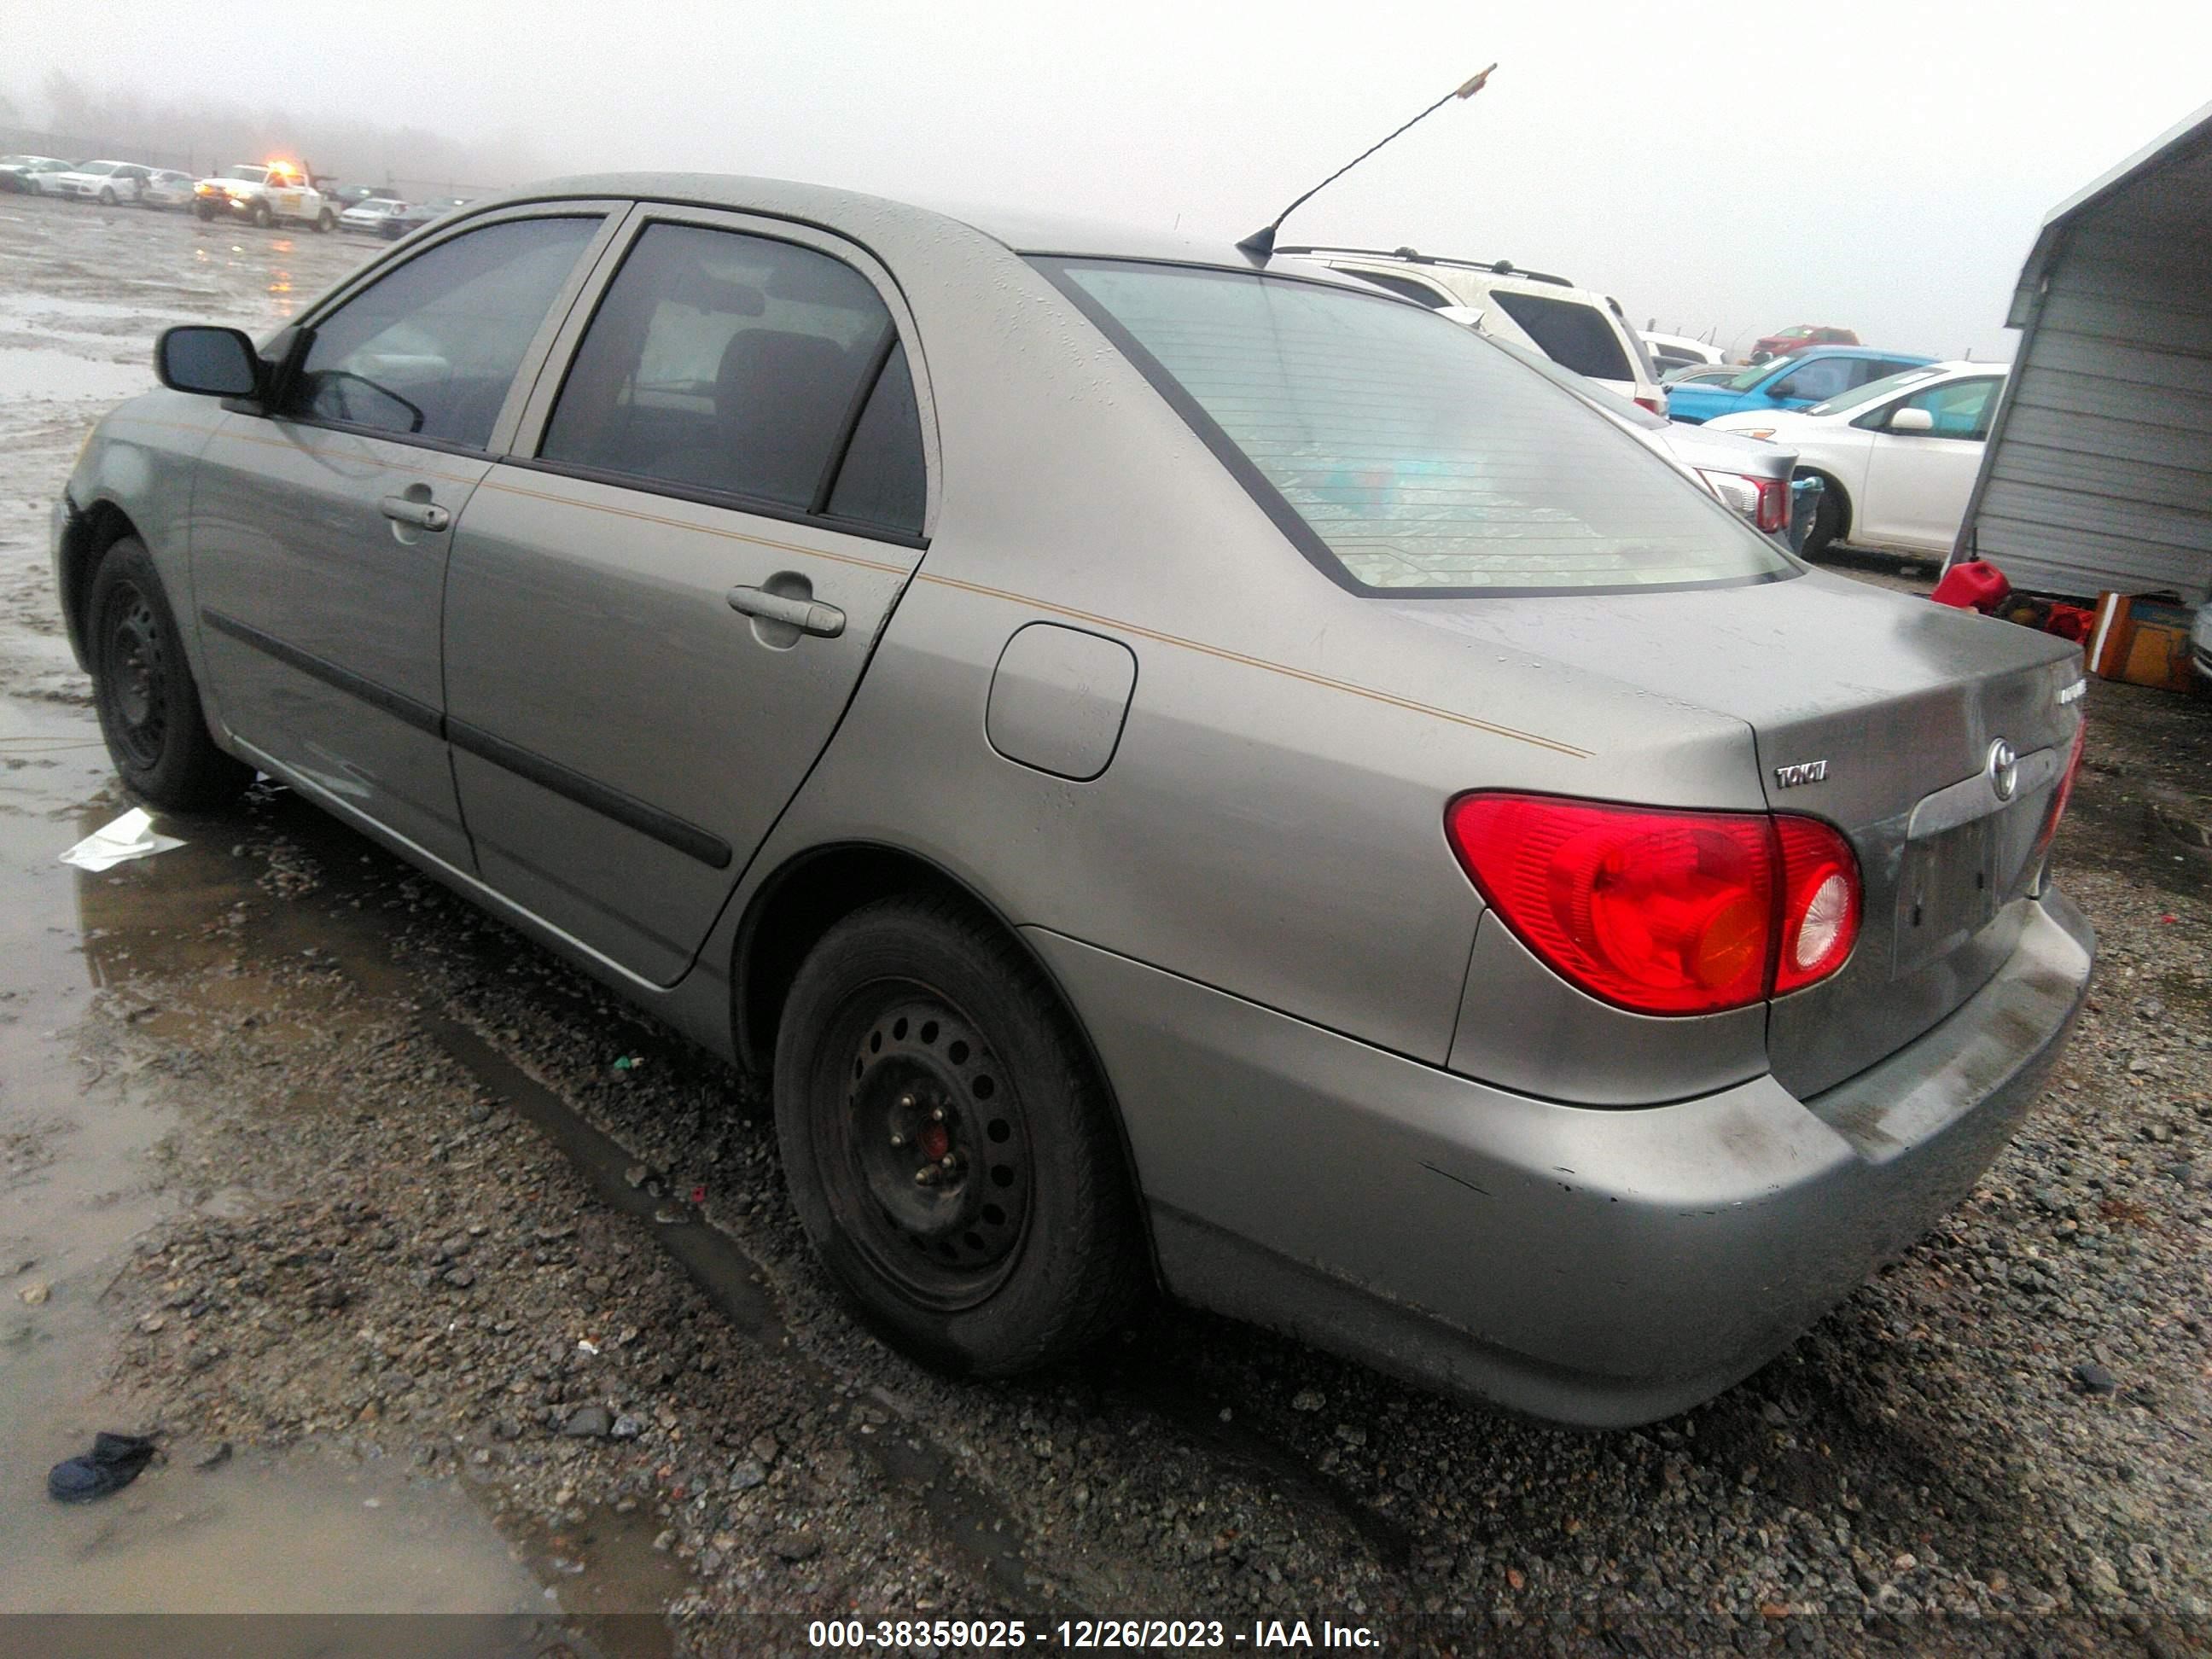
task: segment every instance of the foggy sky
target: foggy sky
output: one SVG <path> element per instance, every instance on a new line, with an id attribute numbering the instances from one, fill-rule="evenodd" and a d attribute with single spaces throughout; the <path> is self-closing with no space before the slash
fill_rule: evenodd
<path id="1" fill-rule="evenodd" d="M 1632 319 L 1740 343 L 1790 322 L 1843 323 L 1870 343 L 1948 356 L 2010 356 L 2015 337 L 2002 326 L 2013 280 L 2042 216 L 2058 202 L 2212 96 L 2212 6 L 2130 0 L 2090 7 L 2018 0 L 1853 0 L 1846 5 L 1543 3 L 1116 3 L 1074 7 L 1043 0 L 706 4 L 295 0 L 265 9 L 101 0 L 96 27 L 33 27 L 29 0 L 8 0 L 0 92 L 33 125 L 51 69 L 156 101 L 208 99 L 452 137 L 482 159 L 532 157 L 553 173 L 637 167 L 754 173 L 933 200 L 992 202 L 1235 237 L 1486 63 L 1502 64 L 1486 91 L 1444 111 L 1317 198 L 1285 228 L 1285 240 L 1339 240 L 1516 260 L 1617 295 Z"/>

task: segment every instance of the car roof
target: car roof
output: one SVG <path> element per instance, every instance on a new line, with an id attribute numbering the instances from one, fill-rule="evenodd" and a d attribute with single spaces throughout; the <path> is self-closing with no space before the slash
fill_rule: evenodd
<path id="1" fill-rule="evenodd" d="M 1917 366 L 1927 364 L 1936 361 L 1923 355 L 1863 345 L 1818 345 L 1799 353 L 1791 354 L 1792 357 L 1801 360 L 1816 357 L 1877 358 L 1909 361 Z"/>
<path id="2" fill-rule="evenodd" d="M 821 221 L 848 230 L 872 222 L 890 229 L 926 232 L 933 224 L 955 222 L 1024 254 L 1137 259 L 1254 269 L 1255 262 L 1226 240 L 997 206 L 952 204 L 934 207 L 813 184 L 737 175 L 666 173 L 623 173 L 561 178 L 473 199 L 468 205 L 484 209 L 538 200 L 598 197 L 637 198 Z"/>

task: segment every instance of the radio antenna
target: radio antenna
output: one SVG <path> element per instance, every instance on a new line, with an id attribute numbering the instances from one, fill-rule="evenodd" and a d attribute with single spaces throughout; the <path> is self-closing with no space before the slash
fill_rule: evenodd
<path id="1" fill-rule="evenodd" d="M 1239 241 L 1236 246 L 1263 264 L 1273 252 L 1277 231 L 1291 213 L 1328 185 L 1450 101 L 1468 100 L 1481 90 L 1498 65 L 1492 64 L 1435 102 L 1292 201 L 1271 223 Z"/>

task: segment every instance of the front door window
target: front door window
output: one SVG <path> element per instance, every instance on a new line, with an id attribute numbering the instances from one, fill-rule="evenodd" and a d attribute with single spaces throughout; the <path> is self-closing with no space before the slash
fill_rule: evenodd
<path id="1" fill-rule="evenodd" d="M 484 447 L 533 337 L 601 222 L 595 216 L 501 221 L 439 243 L 386 276 L 319 321 L 285 411 L 297 416 L 476 449 Z"/>

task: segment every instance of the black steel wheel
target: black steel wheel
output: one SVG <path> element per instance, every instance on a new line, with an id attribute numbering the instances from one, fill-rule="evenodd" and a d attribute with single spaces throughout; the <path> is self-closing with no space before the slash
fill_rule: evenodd
<path id="1" fill-rule="evenodd" d="M 906 896 L 868 906 L 831 927 L 799 969 L 779 1024 L 774 1089 L 779 1137 L 794 1205 L 815 1247 L 863 1318 L 896 1346 L 938 1366 L 974 1375 L 1004 1376 L 1066 1357 L 1110 1330 L 1144 1286 L 1144 1257 L 1137 1210 L 1110 1110 L 1072 1023 L 1033 964 L 1000 930 L 950 898 Z"/>
<path id="2" fill-rule="evenodd" d="M 868 1255 L 876 1271 L 919 1305 L 950 1310 L 975 1305 L 995 1290 L 1012 1262 L 1030 1210 L 1033 1176 L 1026 1120 L 1018 1092 L 971 1022 L 939 994 L 918 984 L 884 980 L 856 989 L 842 1006 L 827 1045 L 851 1052 L 851 1085 L 841 1101 L 833 1090 L 809 1092 L 815 1144 L 840 1166 L 828 1192 L 838 1223 Z"/>
<path id="3" fill-rule="evenodd" d="M 94 573 L 86 605 L 84 638 L 94 681 L 94 704 L 107 747 L 122 780 L 132 792 L 159 806 L 182 811 L 205 810 L 234 797 L 252 781 L 252 770 L 216 748 L 204 722 L 196 685 L 154 562 L 141 542 L 126 537 L 108 548 Z"/>

